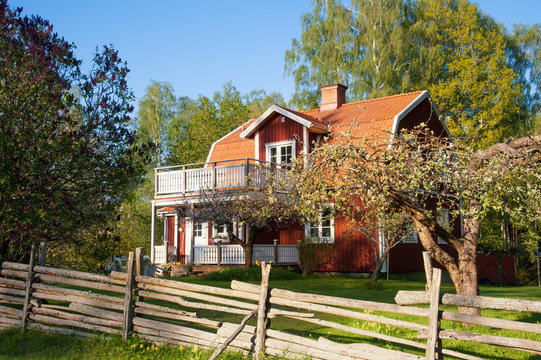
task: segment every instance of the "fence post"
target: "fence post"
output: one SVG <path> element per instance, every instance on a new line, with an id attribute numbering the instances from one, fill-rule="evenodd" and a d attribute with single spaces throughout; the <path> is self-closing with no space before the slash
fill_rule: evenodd
<path id="1" fill-rule="evenodd" d="M 274 247 L 274 260 L 275 264 L 278 264 L 278 260 L 279 254 L 278 255 L 279 247 L 278 249 L 279 239 L 273 239 Z"/>
<path id="2" fill-rule="evenodd" d="M 144 275 L 144 257 L 143 259 L 144 253 L 144 248 L 142 247 L 137 247 L 135 250 L 135 263 L 136 261 L 135 270 L 135 274 L 138 275 Z"/>
<path id="3" fill-rule="evenodd" d="M 440 314 L 439 309 L 441 278 L 441 269 L 433 269 L 432 276 L 432 283 L 430 287 L 430 298 L 429 317 L 429 321 L 427 337 L 426 360 L 442 359 L 442 349 L 441 340 L 439 336 L 440 326 Z"/>
<path id="4" fill-rule="evenodd" d="M 40 243 L 39 262 L 39 266 L 44 267 L 46 266 L 46 250 L 47 242 L 45 241 L 41 241 Z"/>
<path id="5" fill-rule="evenodd" d="M 255 360 L 261 360 L 261 352 L 265 351 L 265 344 L 266 327 L 267 315 L 268 287 L 271 265 L 263 262 L 261 264 L 262 275 L 262 279 L 260 289 L 260 294 L 258 310 L 257 326 L 256 330 L 255 349 Z"/>
<path id="6" fill-rule="evenodd" d="M 122 336 L 124 340 L 127 340 L 130 331 L 132 327 L 133 315 L 132 299 L 133 295 L 134 269 L 134 253 L 133 251 L 129 253 L 127 268 L 127 278 L 125 294 L 124 305 L 123 319 L 122 330 Z"/>
<path id="7" fill-rule="evenodd" d="M 217 175 L 216 162 L 213 162 L 212 165 L 212 172 L 211 179 L 212 189 L 216 189 L 217 187 Z"/>
<path id="8" fill-rule="evenodd" d="M 25 291 L 25 297 L 23 309 L 22 320 L 22 331 L 25 331 L 26 327 L 26 319 L 27 321 L 30 299 L 30 295 L 32 288 L 33 276 L 33 272 L 35 252 L 35 246 L 33 243 L 31 246 L 31 250 L 29 263 L 28 274 Z"/>
<path id="9" fill-rule="evenodd" d="M 425 272 L 426 276 L 426 290 L 429 291 L 431 286 L 432 280 L 432 269 L 433 269 L 431 260 L 431 256 L 430 252 L 426 251 L 423 251 L 422 256 L 423 254 L 423 259 Z"/>

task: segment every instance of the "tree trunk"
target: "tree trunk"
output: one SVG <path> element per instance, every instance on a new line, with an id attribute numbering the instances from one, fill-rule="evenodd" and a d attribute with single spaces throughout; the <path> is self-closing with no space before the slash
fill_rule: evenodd
<path id="1" fill-rule="evenodd" d="M 378 278 L 382 269 L 384 263 L 387 258 L 388 253 L 390 252 L 390 248 L 386 248 L 382 255 L 376 259 L 376 266 L 372 274 L 370 279 L 370 283 L 371 283 L 375 282 Z"/>
<path id="2" fill-rule="evenodd" d="M 246 239 L 246 243 L 244 243 L 243 248 L 245 252 L 245 267 L 248 268 L 252 266 L 253 254 L 253 250 L 254 242 L 256 235 L 257 232 L 250 228 L 248 231 L 248 235 Z"/>

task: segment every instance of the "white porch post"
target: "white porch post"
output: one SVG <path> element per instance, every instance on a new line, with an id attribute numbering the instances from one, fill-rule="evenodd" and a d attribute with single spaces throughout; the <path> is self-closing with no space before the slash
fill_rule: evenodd
<path id="1" fill-rule="evenodd" d="M 154 263 L 155 257 L 155 239 L 156 235 L 155 231 L 156 231 L 155 227 L 156 223 L 156 207 L 154 201 L 152 201 L 152 205 L 151 224 L 151 252 L 150 250 L 151 258 L 151 262 Z"/>
<path id="2" fill-rule="evenodd" d="M 309 163 L 308 159 L 309 147 L 309 132 L 307 127 L 305 125 L 303 128 L 303 142 L 304 162 L 304 167 L 307 168 L 308 168 Z"/>
<path id="3" fill-rule="evenodd" d="M 175 253 L 175 257 L 178 262 L 179 243 L 179 218 L 177 213 L 175 213 L 174 220 L 174 239 Z"/>

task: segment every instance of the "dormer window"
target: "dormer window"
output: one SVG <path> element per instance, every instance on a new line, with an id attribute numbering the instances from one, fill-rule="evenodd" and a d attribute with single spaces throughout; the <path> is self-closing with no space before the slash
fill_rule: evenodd
<path id="1" fill-rule="evenodd" d="M 295 156 L 295 140 L 282 142 L 274 143 L 270 143 L 266 144 L 266 155 L 267 161 L 278 164 L 290 164 Z"/>

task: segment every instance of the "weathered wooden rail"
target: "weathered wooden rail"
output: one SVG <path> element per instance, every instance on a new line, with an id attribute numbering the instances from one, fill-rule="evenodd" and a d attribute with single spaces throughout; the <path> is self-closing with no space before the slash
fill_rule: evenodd
<path id="1" fill-rule="evenodd" d="M 474 355 L 461 353 L 441 347 L 441 339 L 456 339 L 510 348 L 541 355 L 541 342 L 525 339 L 480 334 L 441 328 L 441 320 L 457 321 L 468 324 L 541 334 L 541 326 L 537 324 L 441 311 L 440 304 L 528 312 L 541 312 L 541 302 L 537 301 L 470 297 L 440 293 L 441 271 L 429 269 L 431 282 L 427 292 L 399 292 L 394 304 L 295 292 L 267 287 L 270 265 L 262 264 L 262 284 L 257 285 L 233 281 L 229 289 L 141 276 L 141 248 L 135 254 L 131 253 L 128 262 L 128 273 L 113 272 L 108 276 L 27 264 L 4 262 L 0 270 L 0 312 L 0 328 L 20 327 L 85 337 L 101 334 L 118 334 L 126 338 L 133 334 L 158 344 L 168 343 L 186 346 L 196 345 L 216 350 L 211 359 L 215 359 L 225 348 L 254 354 L 257 359 L 261 353 L 289 358 L 337 359 L 433 359 L 448 356 L 465 359 L 480 359 Z M 367 337 L 403 346 L 403 351 L 393 350 L 361 342 L 345 344 L 321 337 L 314 339 L 283 331 L 273 330 L 269 319 L 284 317 L 352 334 L 353 339 L 357 336 Z M 330 320 L 319 314 L 326 314 L 416 331 L 420 339 L 414 340 L 370 331 Z M 210 318 L 211 313 L 234 314 L 239 320 L 239 324 Z M 396 314 L 428 319 L 428 326 L 419 322 L 405 321 L 383 314 Z M 430 304 L 430 309 L 408 306 L 412 304 Z"/>

